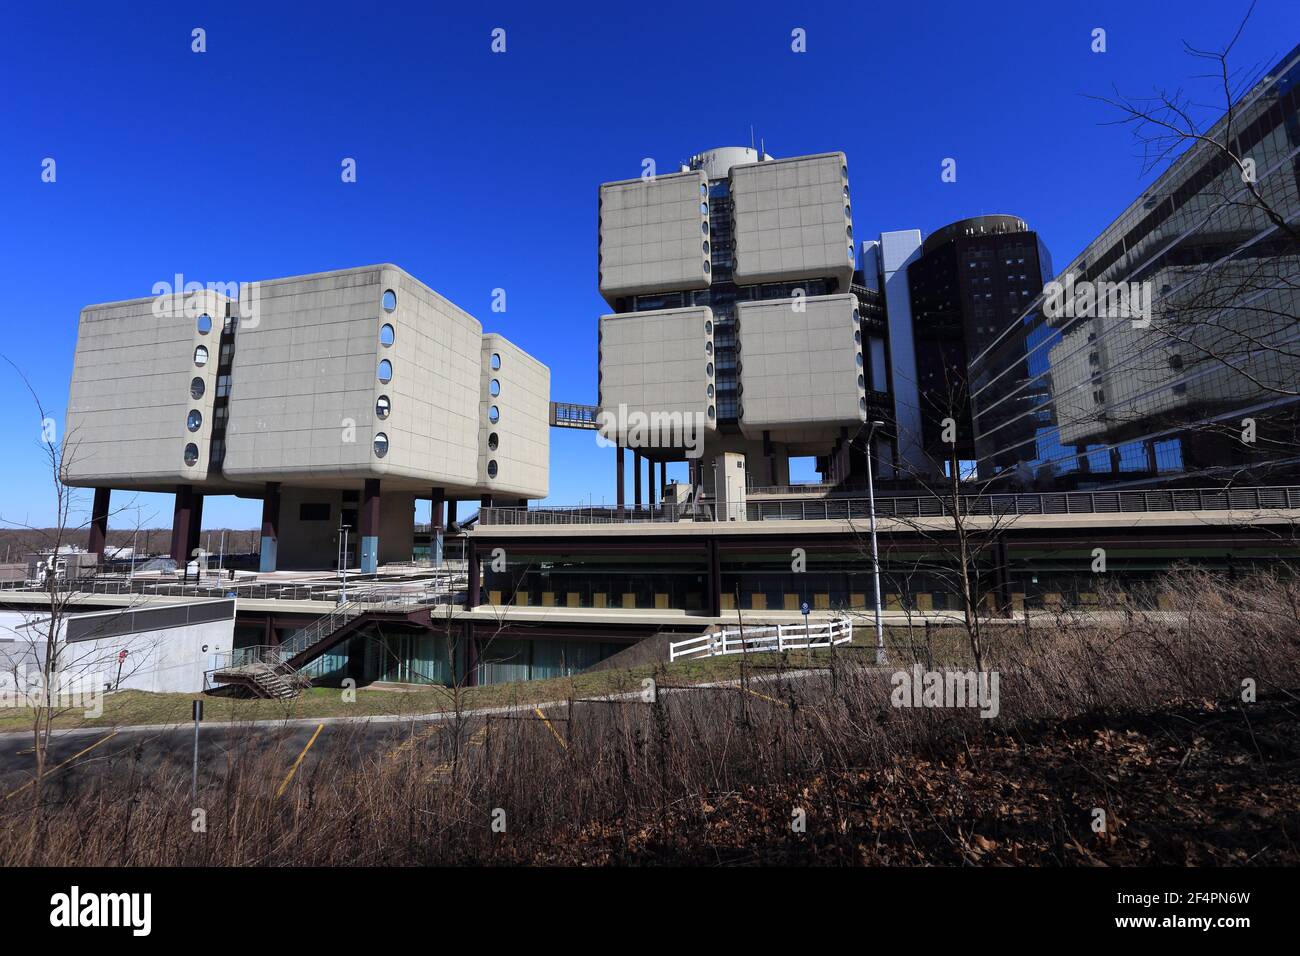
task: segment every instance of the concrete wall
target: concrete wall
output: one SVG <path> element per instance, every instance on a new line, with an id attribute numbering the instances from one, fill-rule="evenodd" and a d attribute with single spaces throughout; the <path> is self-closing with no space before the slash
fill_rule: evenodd
<path id="1" fill-rule="evenodd" d="M 344 490 L 319 487 L 286 487 L 282 489 L 277 568 L 283 570 L 327 569 L 337 567 L 340 534 L 338 530 L 346 510 L 350 528 L 348 535 L 349 567 L 359 567 L 359 545 L 361 534 L 359 525 L 360 493 L 355 500 L 344 501 Z M 411 561 L 414 539 L 413 523 L 416 493 L 385 488 L 381 481 L 379 544 L 379 563 Z M 318 520 L 301 520 L 303 504 L 329 505 L 329 517 Z"/>
<path id="2" fill-rule="evenodd" d="M 599 197 L 599 289 L 608 302 L 622 295 L 706 288 L 710 283 L 709 253 L 704 250 L 708 239 L 707 180 L 703 171 L 692 171 L 658 176 L 652 180 L 636 179 L 602 184 Z"/>
<path id="3" fill-rule="evenodd" d="M 505 497 L 542 498 L 547 495 L 549 484 L 549 417 L 550 373 L 547 367 L 501 336 L 490 333 L 482 337 L 478 448 L 478 484 L 492 494 Z M 497 409 L 497 421 L 492 423 L 490 411 Z M 497 385 L 497 395 L 492 394 L 493 382 Z"/>
<path id="4" fill-rule="evenodd" d="M 735 228 L 735 281 L 740 284 L 795 280 L 806 277 L 836 277 L 842 290 L 847 292 L 855 261 L 846 159 L 842 152 L 824 154 L 736 166 L 730 172 Z"/>
<path id="5" fill-rule="evenodd" d="M 712 312 L 707 306 L 693 308 L 604 315 L 600 320 L 599 373 L 600 377 L 598 404 L 603 413 L 617 417 L 620 405 L 626 405 L 628 412 L 659 413 L 676 417 L 679 422 L 703 422 L 706 434 L 716 429 L 714 394 Z M 612 441 L 623 437 L 616 426 L 603 436 Z"/>
<path id="6" fill-rule="evenodd" d="M 340 479 L 384 478 L 389 485 L 418 491 L 436 485 L 472 492 L 477 476 L 477 416 L 481 328 L 478 321 L 393 265 L 380 265 L 260 283 L 260 321 L 239 331 L 233 373 L 224 473 L 237 480 L 337 484 Z M 376 418 L 376 400 L 387 395 L 392 410 L 386 420 Z M 391 382 L 380 382 L 376 370 L 383 359 L 392 363 Z M 388 436 L 388 453 L 381 457 L 373 446 L 378 432 Z M 381 328 L 393 325 L 394 343 L 381 345 Z M 397 299 L 391 313 L 383 308 L 384 293 L 391 290 Z"/>
<path id="7" fill-rule="evenodd" d="M 858 328 L 855 295 L 845 294 L 805 298 L 803 311 L 796 311 L 789 299 L 737 303 L 738 338 L 740 343 L 741 429 L 748 438 L 761 438 L 766 430 L 773 440 L 790 442 L 790 454 L 821 454 L 846 426 L 853 435 L 866 419 L 862 350 L 855 338 Z"/>
<path id="8" fill-rule="evenodd" d="M 75 485 L 110 485 L 121 488 L 165 490 L 183 483 L 200 483 L 207 478 L 212 415 L 221 330 L 230 300 L 216 292 L 204 291 L 88 306 L 81 313 L 65 427 L 68 483 Z M 193 442 L 199 455 L 193 467 L 185 464 L 185 447 Z M 192 433 L 186 423 L 192 409 L 202 416 L 202 425 Z M 211 319 L 211 330 L 205 334 L 198 332 L 198 316 L 205 314 Z M 204 346 L 209 356 L 203 367 L 194 364 L 197 347 Z M 204 393 L 198 400 L 191 397 L 192 380 L 201 379 Z"/>

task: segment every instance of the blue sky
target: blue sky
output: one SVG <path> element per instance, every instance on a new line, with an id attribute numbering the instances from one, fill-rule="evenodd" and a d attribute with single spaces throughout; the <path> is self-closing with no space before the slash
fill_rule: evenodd
<path id="1" fill-rule="evenodd" d="M 1215 2 L 779 3 L 539 4 L 315 4 L 223 3 L 39 4 L 0 13 L 0 233 L 0 351 L 20 366 L 61 422 L 81 306 L 142 295 L 177 272 L 201 281 L 246 281 L 388 261 L 398 264 L 551 366 L 553 399 L 594 402 L 596 369 L 596 195 L 599 182 L 639 175 L 643 156 L 667 170 L 700 149 L 749 143 L 751 127 L 776 157 L 842 149 L 848 154 L 858 239 L 901 227 L 931 230 L 961 217 L 1005 211 L 1026 217 L 1063 265 L 1149 182 L 1127 129 L 1103 125 L 1115 115 L 1083 94 L 1147 94 L 1156 86 L 1204 89 L 1181 41 L 1216 48 L 1233 34 L 1246 4 Z M 53 500 L 37 447 L 40 423 L 16 374 L 0 364 L 0 446 L 4 463 L 0 516 L 41 525 L 53 517 Z M 613 452 L 596 448 L 592 433 L 552 431 L 551 502 L 613 498 Z M 1289 0 L 1261 0 L 1233 61 L 1244 70 L 1270 66 L 1300 39 L 1300 6 Z M 255 527 L 259 504 L 227 497 L 208 499 L 204 526 Z M 138 496 L 146 525 L 170 524 L 170 498 Z M 343 157 L 357 159 L 358 182 L 340 182 Z M 207 30 L 207 53 L 190 52 L 193 27 Z M 957 159 L 957 183 L 940 182 L 940 162 Z M 506 29 L 506 54 L 490 52 L 491 30 Z M 57 161 L 57 183 L 41 183 L 43 158 Z M 492 289 L 507 290 L 507 312 L 491 312 Z M 1107 32 L 1107 53 L 1089 50 L 1095 27 Z M 806 30 L 807 53 L 790 51 L 794 28 Z"/>

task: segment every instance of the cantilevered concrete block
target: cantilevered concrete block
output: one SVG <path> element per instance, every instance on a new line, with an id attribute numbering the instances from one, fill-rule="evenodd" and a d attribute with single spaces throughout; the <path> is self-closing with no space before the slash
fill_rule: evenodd
<path id="1" fill-rule="evenodd" d="M 544 498 L 548 494 L 550 369 L 500 335 L 488 334 L 482 337 L 478 454 L 478 484 L 490 494 L 502 497 Z"/>
<path id="2" fill-rule="evenodd" d="M 734 281 L 739 284 L 793 281 L 803 278 L 830 277 L 837 279 L 840 290 L 847 291 L 853 272 L 855 259 L 845 154 L 838 152 L 735 166 L 730 171 L 730 188 L 734 211 L 735 253 Z"/>
<path id="3" fill-rule="evenodd" d="M 797 301 L 785 299 L 741 303 L 737 304 L 741 398 L 739 414 L 740 429 L 748 438 L 762 438 L 765 432 L 772 440 L 788 442 L 796 451 L 801 444 L 813 446 L 838 436 L 844 428 L 853 436 L 866 419 L 865 382 L 855 295 L 816 296 Z"/>
<path id="4" fill-rule="evenodd" d="M 600 293 L 612 304 L 619 296 L 707 288 L 710 283 L 709 221 L 707 179 L 702 171 L 693 171 L 603 184 L 600 189 L 598 273 Z"/>

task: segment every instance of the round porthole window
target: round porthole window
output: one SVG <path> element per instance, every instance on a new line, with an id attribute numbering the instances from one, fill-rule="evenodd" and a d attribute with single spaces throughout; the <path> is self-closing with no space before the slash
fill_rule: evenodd
<path id="1" fill-rule="evenodd" d="M 489 450 L 493 451 L 497 450 L 499 443 L 498 434 L 494 432 L 489 434 L 488 443 Z"/>
<path id="2" fill-rule="evenodd" d="M 489 460 L 487 468 L 487 473 L 489 478 L 496 478 L 498 471 L 498 466 L 496 460 Z"/>
<path id="3" fill-rule="evenodd" d="M 386 433 L 380 432 L 375 435 L 373 443 L 374 452 L 377 457 L 381 458 L 385 457 L 389 449 L 389 440 Z"/>
<path id="4" fill-rule="evenodd" d="M 854 334 L 855 344 L 860 345 L 862 338 L 860 330 L 855 330 Z"/>
<path id="5" fill-rule="evenodd" d="M 490 396 L 497 397 L 500 393 L 500 384 L 498 379 L 491 379 L 489 387 Z"/>
<path id="6" fill-rule="evenodd" d="M 190 389 L 191 397 L 195 399 L 201 398 L 205 393 L 206 386 L 204 380 L 200 377 L 196 377 L 192 379 Z"/>
<path id="7" fill-rule="evenodd" d="M 707 412 L 708 418 L 711 420 L 716 417 L 715 406 L 709 404 Z"/>
<path id="8" fill-rule="evenodd" d="M 187 429 L 191 432 L 196 432 L 201 428 L 203 420 L 202 415 L 198 410 L 192 410 L 188 412 L 187 421 Z"/>
<path id="9" fill-rule="evenodd" d="M 702 249 L 707 256 L 710 252 L 710 244 L 706 239 L 702 244 Z"/>
<path id="10" fill-rule="evenodd" d="M 706 366 L 706 375 L 711 378 L 714 374 L 714 367 L 712 363 L 708 363 Z"/>
<path id="11" fill-rule="evenodd" d="M 199 316 L 197 320 L 197 329 L 199 334 L 206 335 L 211 331 L 212 325 L 212 318 L 206 313 Z"/>
<path id="12" fill-rule="evenodd" d="M 854 309 L 852 315 L 852 319 L 855 326 L 856 327 L 860 320 L 859 310 Z"/>
<path id="13" fill-rule="evenodd" d="M 391 404 L 388 395 L 381 395 L 376 401 L 376 406 L 375 413 L 377 418 L 384 420 L 388 418 L 391 411 Z"/>
<path id="14" fill-rule="evenodd" d="M 851 243 L 848 246 L 848 257 L 850 261 L 854 261 L 854 249 Z"/>
<path id="15" fill-rule="evenodd" d="M 203 367 L 207 364 L 209 356 L 208 349 L 201 345 L 196 347 L 194 354 L 194 364 L 199 367 Z"/>
<path id="16" fill-rule="evenodd" d="M 701 196 L 707 196 L 707 190 L 708 188 L 706 183 L 701 183 L 700 188 L 700 192 Z"/>
<path id="17" fill-rule="evenodd" d="M 706 221 L 702 223 L 702 234 L 707 236 L 709 233 L 709 223 Z"/>
<path id="18" fill-rule="evenodd" d="M 713 384 L 709 384 L 706 389 L 707 395 L 710 398 L 714 397 L 715 392 L 715 388 Z"/>
<path id="19" fill-rule="evenodd" d="M 708 274 L 711 270 L 711 264 L 706 258 L 703 262 L 703 271 Z"/>
<path id="20" fill-rule="evenodd" d="M 860 409 L 865 412 L 867 408 L 867 403 L 865 398 L 860 398 Z"/>
<path id="21" fill-rule="evenodd" d="M 712 334 L 713 329 L 713 325 L 711 321 L 706 320 L 705 325 L 705 330 L 706 334 Z"/>
<path id="22" fill-rule="evenodd" d="M 380 361 L 377 374 L 378 380 L 382 383 L 387 384 L 392 380 L 393 374 L 392 365 L 389 360 L 385 359 Z"/>
<path id="23" fill-rule="evenodd" d="M 856 353 L 856 364 L 859 368 L 863 366 L 863 358 L 861 353 Z"/>
<path id="24" fill-rule="evenodd" d="M 703 215 L 708 213 L 708 207 L 707 202 L 700 202 L 700 211 Z"/>
<path id="25" fill-rule="evenodd" d="M 858 375 L 857 381 L 859 389 L 865 389 L 865 380 L 863 375 Z"/>
<path id="26" fill-rule="evenodd" d="M 384 292 L 382 298 L 382 304 L 384 311 L 391 313 L 396 309 L 396 296 L 394 291 L 390 289 Z"/>
<path id="27" fill-rule="evenodd" d="M 395 332 L 392 324 L 384 324 L 380 330 L 380 341 L 383 346 L 390 347 L 394 343 L 395 337 Z"/>
<path id="28" fill-rule="evenodd" d="M 846 234 L 848 239 L 852 240 L 853 236 L 852 226 L 849 224 L 846 228 Z M 850 254 L 852 254 L 852 250 L 850 246 Z"/>
<path id="29" fill-rule="evenodd" d="M 499 354 L 493 353 L 490 360 L 490 366 L 492 370 L 498 370 L 501 366 L 501 359 Z"/>
<path id="30" fill-rule="evenodd" d="M 184 461 L 187 466 L 193 466 L 197 464 L 199 456 L 198 446 L 193 443 L 188 443 L 184 449 Z"/>
<path id="31" fill-rule="evenodd" d="M 846 203 L 844 211 L 846 217 L 851 217 L 851 209 L 850 205 Z"/>
<path id="32" fill-rule="evenodd" d="M 713 355 L 713 343 L 710 341 L 706 341 L 706 355 Z"/>
<path id="33" fill-rule="evenodd" d="M 494 424 L 498 422 L 500 417 L 499 412 L 499 408 L 494 405 L 489 408 L 488 415 L 489 421 Z"/>

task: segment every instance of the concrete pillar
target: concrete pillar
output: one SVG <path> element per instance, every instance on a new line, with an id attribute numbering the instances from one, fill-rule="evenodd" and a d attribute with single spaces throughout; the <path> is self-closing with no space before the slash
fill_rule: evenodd
<path id="1" fill-rule="evenodd" d="M 360 544 L 360 569 L 363 574 L 377 573 L 378 561 L 380 511 L 381 492 L 379 479 L 365 479 L 359 518 L 361 539 Z"/>
<path id="2" fill-rule="evenodd" d="M 444 509 L 445 489 L 436 486 L 432 489 L 431 502 L 431 537 L 433 564 L 434 568 L 441 568 L 443 564 L 444 526 Z"/>
<path id="3" fill-rule="evenodd" d="M 457 499 L 452 498 L 447 501 L 447 525 L 449 526 L 457 523 Z"/>
<path id="4" fill-rule="evenodd" d="M 616 475 L 616 498 L 617 514 L 622 517 L 624 510 L 624 496 L 625 478 L 624 449 L 621 444 L 616 444 L 616 458 L 617 462 Z"/>
<path id="5" fill-rule="evenodd" d="M 720 560 L 717 539 L 711 539 L 707 545 L 707 553 L 709 569 L 708 576 L 708 603 L 710 614 L 715 617 L 721 615 L 721 583 Z"/>
<path id="6" fill-rule="evenodd" d="M 661 462 L 659 466 L 660 472 L 660 486 L 661 490 L 666 489 L 668 483 L 666 469 L 667 471 L 667 462 Z"/>
<path id="7" fill-rule="evenodd" d="M 111 492 L 111 488 L 95 488 L 87 548 L 90 553 L 97 555 L 97 563 L 102 565 L 104 557 Z"/>
<path id="8" fill-rule="evenodd" d="M 265 488 L 263 500 L 259 572 L 264 573 L 274 572 L 277 566 L 278 548 L 278 539 L 281 499 L 281 485 L 277 482 L 268 482 Z"/>
<path id="9" fill-rule="evenodd" d="M 639 512 L 642 507 L 642 456 L 640 452 L 634 450 L 632 454 L 634 469 L 634 509 Z"/>
<path id="10" fill-rule="evenodd" d="M 196 493 L 193 497 L 190 513 L 190 524 L 187 559 L 195 549 L 202 547 L 201 531 L 202 527 L 202 516 L 204 496 Z"/>
<path id="11" fill-rule="evenodd" d="M 480 570 L 478 554 L 472 541 L 467 541 L 467 595 L 465 607 L 469 611 L 480 604 Z"/>
<path id="12" fill-rule="evenodd" d="M 193 488 L 189 485 L 178 485 L 176 489 L 171 535 L 170 555 L 177 563 L 179 568 L 183 570 L 188 559 L 190 549 L 191 515 L 193 504 Z"/>

